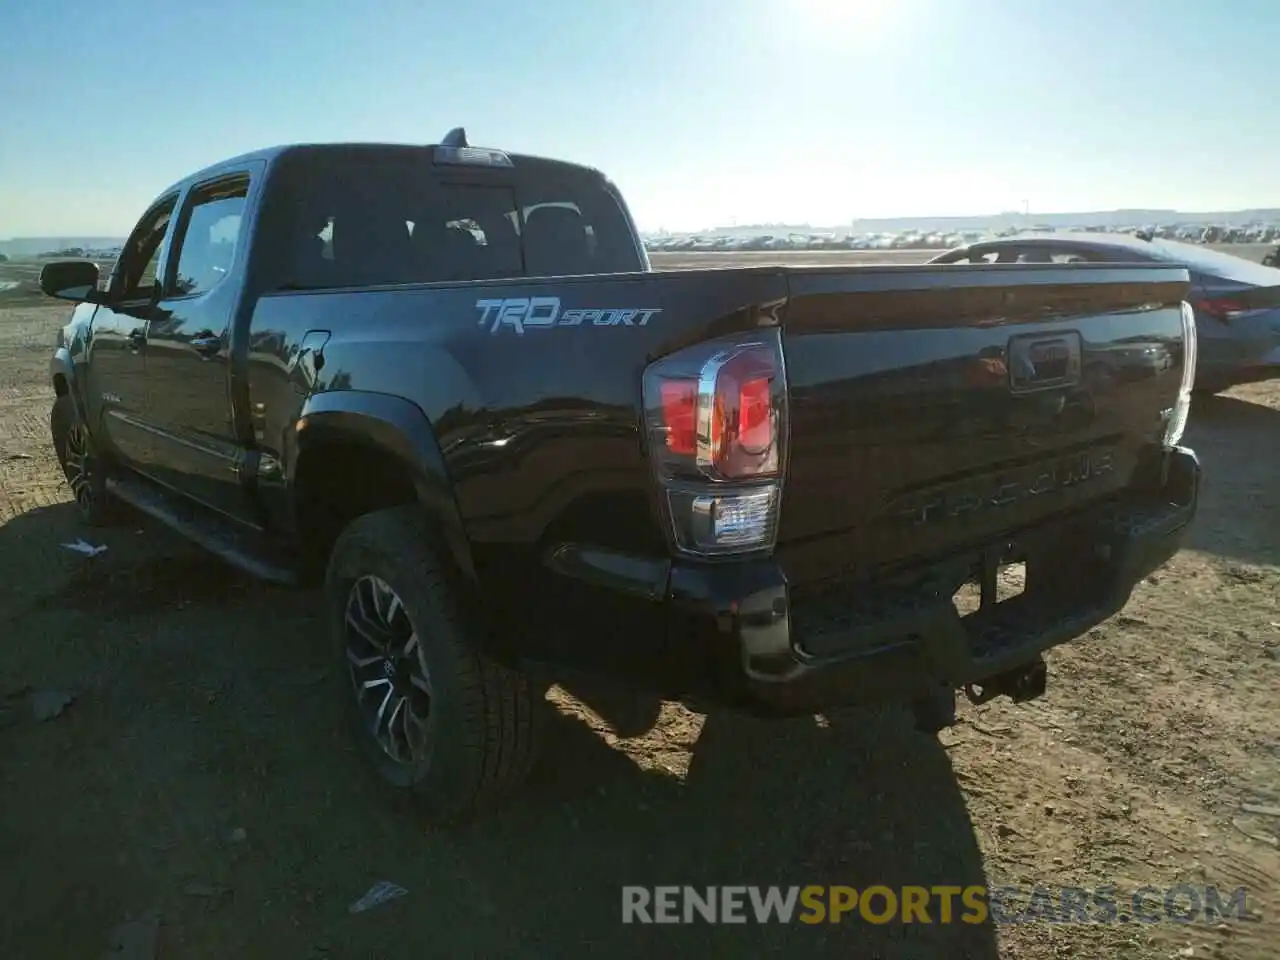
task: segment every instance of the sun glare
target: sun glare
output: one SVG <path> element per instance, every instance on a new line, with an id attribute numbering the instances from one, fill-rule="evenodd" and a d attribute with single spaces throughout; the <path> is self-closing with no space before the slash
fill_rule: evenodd
<path id="1" fill-rule="evenodd" d="M 796 33 L 807 43 L 821 45 L 846 43 L 854 38 L 878 36 L 900 19 L 907 0 L 780 0 L 771 7 L 780 23 Z"/>
<path id="2" fill-rule="evenodd" d="M 794 10 L 809 18 L 835 26 L 871 23 L 891 15 L 893 4 L 887 0 L 794 0 Z"/>

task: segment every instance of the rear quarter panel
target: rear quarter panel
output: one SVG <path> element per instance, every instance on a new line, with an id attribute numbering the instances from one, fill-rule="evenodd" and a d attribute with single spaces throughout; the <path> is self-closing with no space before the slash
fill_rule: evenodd
<path id="1" fill-rule="evenodd" d="M 641 431 L 641 373 L 649 360 L 689 342 L 748 326 L 785 292 L 785 279 L 776 269 L 621 275 L 452 285 L 428 285 L 272 295 L 261 298 L 253 315 L 248 362 L 250 390 L 263 451 L 286 460 L 294 422 L 308 391 L 368 390 L 410 399 L 430 418 L 449 475 L 482 588 L 506 628 L 522 633 L 521 648 L 537 657 L 590 661 L 593 651 L 566 648 L 574 640 L 557 626 L 571 618 L 575 638 L 595 631 L 632 634 L 643 645 L 663 642 L 661 611 L 652 601 L 638 597 L 629 617 L 617 594 L 588 589 L 550 571 L 549 557 L 576 543 L 655 560 L 655 577 L 664 577 L 666 544 L 651 503 L 653 492 Z M 323 368 L 310 386 L 293 362 L 304 335 L 327 330 Z M 732 282 L 715 281 L 713 274 L 732 274 Z"/>

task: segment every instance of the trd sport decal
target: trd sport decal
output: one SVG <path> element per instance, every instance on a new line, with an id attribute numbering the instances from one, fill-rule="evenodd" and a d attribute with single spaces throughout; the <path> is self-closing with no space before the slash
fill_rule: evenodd
<path id="1" fill-rule="evenodd" d="M 478 325 L 489 325 L 491 334 L 496 334 L 502 327 L 508 327 L 521 336 L 527 328 L 541 329 L 559 326 L 574 327 L 584 325 L 600 327 L 627 326 L 646 326 L 650 319 L 662 312 L 662 308 L 562 309 L 559 297 L 532 297 L 527 298 L 483 299 L 476 301 L 475 306 L 479 312 Z"/>

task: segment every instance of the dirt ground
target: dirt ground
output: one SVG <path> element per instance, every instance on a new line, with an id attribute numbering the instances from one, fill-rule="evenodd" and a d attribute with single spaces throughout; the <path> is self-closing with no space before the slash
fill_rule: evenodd
<path id="1" fill-rule="evenodd" d="M 164 531 L 138 522 L 91 532 L 78 528 L 48 442 L 47 356 L 66 309 L 19 299 L 0 311 L 0 856 L 0 940 L 6 957 L 39 959 L 137 955 L 107 952 L 158 921 L 160 958 L 492 956 L 795 956 L 938 958 L 1276 958 L 1280 949 L 1280 521 L 1280 382 L 1197 403 L 1188 439 L 1207 465 L 1201 512 L 1186 550 L 1139 587 L 1126 611 L 1050 657 L 1050 692 L 1032 705 L 962 706 L 960 725 L 935 738 L 913 732 L 906 712 L 894 709 L 770 723 L 667 706 L 659 729 L 638 739 L 618 740 L 581 703 L 557 692 L 558 720 L 530 789 L 501 813 L 455 831 L 428 831 L 371 786 L 339 723 L 333 675 L 310 595 L 253 584 Z M 1144 885 L 1246 887 L 1253 920 L 1081 926 L 1054 923 L 622 926 L 622 884 L 810 884 L 1118 886 L 1122 897 Z M 349 914 L 348 905 L 381 879 L 403 885 L 408 895 L 367 913 Z M 59 546 L 82 536 L 109 549 L 90 559 Z"/>

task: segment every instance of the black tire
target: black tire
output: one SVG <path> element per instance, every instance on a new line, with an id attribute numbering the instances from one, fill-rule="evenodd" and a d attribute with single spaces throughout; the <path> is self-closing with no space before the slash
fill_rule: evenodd
<path id="1" fill-rule="evenodd" d="M 357 518 L 337 537 L 325 576 L 326 607 L 340 667 L 341 696 L 361 750 L 383 783 L 412 801 L 430 821 L 449 822 L 493 806 L 524 782 L 536 758 L 545 704 L 544 692 L 525 675 L 485 657 L 472 641 L 432 546 L 431 532 L 421 508 L 408 505 L 379 511 Z M 380 636 L 392 637 L 410 630 L 403 650 L 383 655 L 352 623 L 382 618 L 387 624 Z M 371 596 L 376 607 L 386 595 L 382 587 L 389 588 L 398 604 L 390 603 L 386 618 L 362 615 L 359 603 Z M 391 711 L 385 730 L 371 708 L 380 693 L 382 711 Z M 391 749 L 400 744 L 407 755 L 396 759 L 378 738 L 380 734 Z M 385 688 L 364 689 L 365 700 L 356 691 L 380 682 L 379 675 L 386 678 Z M 366 652 L 380 663 L 356 666 Z M 399 642 L 390 638 L 385 649 L 397 651 Z M 388 697 L 399 697 L 403 702 L 389 707 Z M 394 729 L 397 714 L 403 739 Z"/>
<path id="2" fill-rule="evenodd" d="M 116 512 L 114 503 L 106 487 L 107 462 L 95 445 L 92 437 L 80 416 L 70 395 L 65 393 L 54 401 L 50 416 L 51 432 L 56 455 L 72 493 L 80 520 L 89 525 L 103 525 L 114 519 Z"/>
<path id="3" fill-rule="evenodd" d="M 948 688 L 944 688 L 926 695 L 912 702 L 913 725 L 915 729 L 926 734 L 933 735 L 956 724 L 957 716 L 957 700 L 955 690 Z"/>

